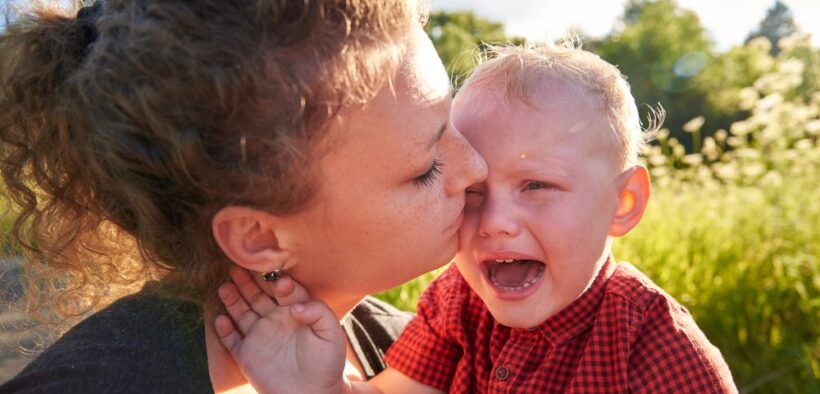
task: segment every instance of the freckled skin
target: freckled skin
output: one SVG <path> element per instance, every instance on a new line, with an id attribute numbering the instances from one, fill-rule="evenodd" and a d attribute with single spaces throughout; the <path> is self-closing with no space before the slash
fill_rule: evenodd
<path id="1" fill-rule="evenodd" d="M 344 112 L 338 127 L 330 131 L 335 146 L 319 161 L 321 187 L 316 204 L 290 219 L 289 240 L 284 240 L 295 257 L 295 264 L 287 271 L 308 289 L 312 296 L 323 300 L 341 317 L 366 294 L 384 290 L 441 266 L 451 259 L 458 245 L 457 230 L 464 203 L 465 187 L 484 178 L 487 172 L 484 162 L 450 123 L 449 115 L 451 103 L 448 77 L 431 43 L 420 27 L 412 33 L 399 70 L 393 81 L 393 88 L 386 87 L 365 107 Z M 436 159 L 444 163 L 440 173 L 423 186 L 413 180 L 429 170 Z M 447 126 L 440 139 L 435 140 L 443 126 Z"/>
<path id="2" fill-rule="evenodd" d="M 489 169 L 486 181 L 469 188 L 464 223 L 460 231 L 460 248 L 455 261 L 466 280 L 484 301 L 495 318 L 504 325 L 521 328 L 538 325 L 577 299 L 589 285 L 608 255 L 610 243 L 608 229 L 619 206 L 619 192 L 616 180 L 621 170 L 613 158 L 617 145 L 605 115 L 591 105 L 586 92 L 565 87 L 566 82 L 552 80 L 532 98 L 537 108 L 521 102 L 500 99 L 495 86 L 469 86 L 455 98 L 453 113 L 454 124 L 486 160 Z M 505 300 L 496 296 L 480 265 L 481 255 L 498 251 L 520 252 L 546 263 L 544 276 L 534 292 L 522 300 Z"/>

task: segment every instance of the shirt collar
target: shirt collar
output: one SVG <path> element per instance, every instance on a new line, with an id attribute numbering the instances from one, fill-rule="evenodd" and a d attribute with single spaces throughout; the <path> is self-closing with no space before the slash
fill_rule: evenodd
<path id="1" fill-rule="evenodd" d="M 604 296 L 607 282 L 615 270 L 616 266 L 611 255 L 610 255 L 599 270 L 594 280 L 581 296 L 566 307 L 529 331 L 538 332 L 545 336 L 552 344 L 556 345 L 571 338 L 584 330 L 592 324 Z"/>

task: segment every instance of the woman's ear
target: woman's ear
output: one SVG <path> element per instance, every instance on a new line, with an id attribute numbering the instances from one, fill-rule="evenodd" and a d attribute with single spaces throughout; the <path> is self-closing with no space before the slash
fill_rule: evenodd
<path id="1" fill-rule="evenodd" d="M 214 217 L 212 223 L 212 230 L 214 238 L 224 253 L 238 265 L 251 271 L 265 272 L 283 268 L 291 253 L 283 247 L 277 234 L 277 218 L 269 213 L 247 207 L 229 206 L 220 210 Z"/>
<path id="2" fill-rule="evenodd" d="M 626 171 L 620 175 L 618 180 L 619 194 L 619 204 L 609 228 L 608 235 L 615 237 L 620 237 L 625 235 L 639 223 L 644 213 L 651 193 L 651 189 L 649 177 L 647 169 L 643 166 L 637 165 Z"/>

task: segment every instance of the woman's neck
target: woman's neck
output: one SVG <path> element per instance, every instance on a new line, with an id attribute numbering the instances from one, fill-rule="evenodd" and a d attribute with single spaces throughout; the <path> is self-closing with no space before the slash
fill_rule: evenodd
<path id="1" fill-rule="evenodd" d="M 320 296 L 318 298 L 323 300 L 334 313 L 339 321 L 341 322 L 347 314 L 351 312 L 362 300 L 365 296 L 355 296 L 329 295 L 324 297 Z"/>

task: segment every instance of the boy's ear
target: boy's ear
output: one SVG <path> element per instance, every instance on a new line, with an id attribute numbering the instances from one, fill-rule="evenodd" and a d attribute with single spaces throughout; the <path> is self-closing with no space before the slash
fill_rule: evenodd
<path id="1" fill-rule="evenodd" d="M 618 180 L 619 194 L 619 205 L 611 223 L 609 228 L 608 235 L 615 237 L 620 237 L 626 234 L 639 223 L 645 211 L 651 192 L 650 182 L 648 172 L 644 166 L 636 165 L 620 175 Z"/>
<path id="2" fill-rule="evenodd" d="M 214 238 L 226 256 L 238 265 L 251 271 L 265 272 L 283 268 L 290 255 L 290 251 L 283 248 L 277 235 L 277 217 L 269 213 L 247 207 L 229 206 L 220 210 L 214 217 L 212 221 L 212 230 Z"/>

